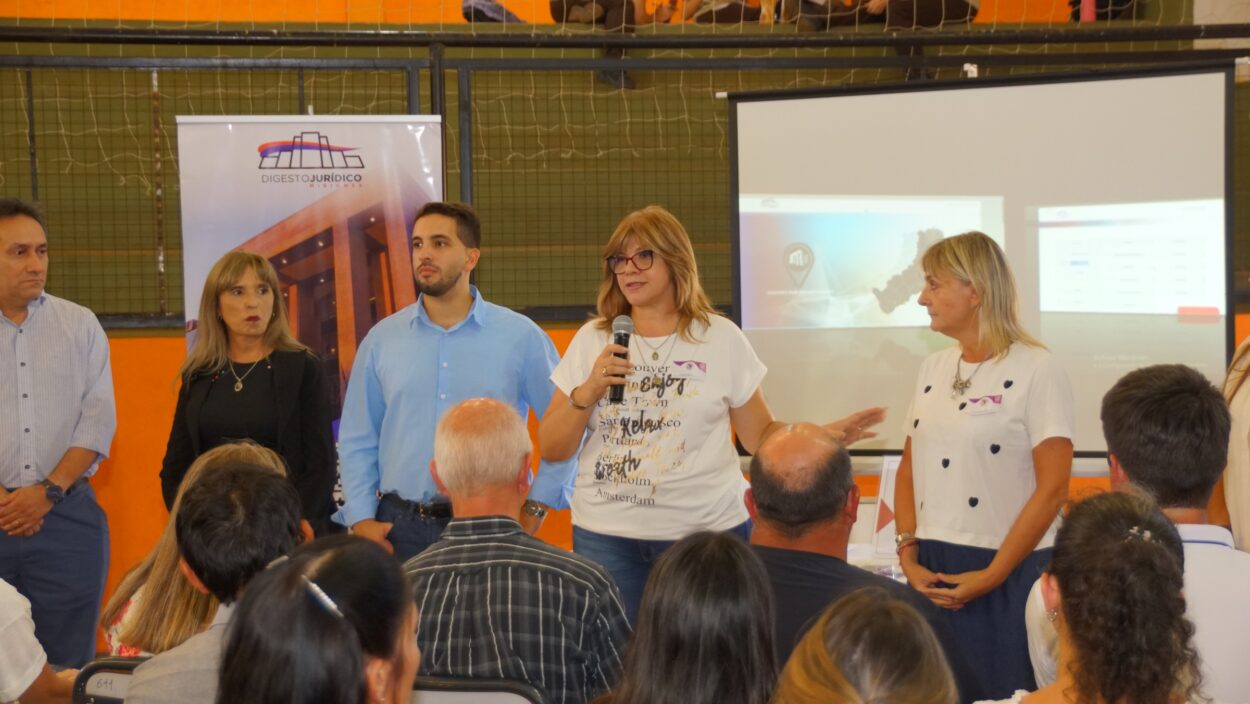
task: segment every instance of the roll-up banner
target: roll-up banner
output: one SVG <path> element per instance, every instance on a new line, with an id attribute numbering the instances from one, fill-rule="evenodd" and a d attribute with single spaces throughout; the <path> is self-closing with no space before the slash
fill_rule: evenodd
<path id="1" fill-rule="evenodd" d="M 424 203 L 443 198 L 442 125 L 435 116 L 213 116 L 178 116 L 177 124 L 182 212 L 184 294 L 188 345 L 193 341 L 204 282 L 215 261 L 234 249 L 265 256 L 275 266 L 295 336 L 322 358 L 332 388 L 336 418 L 358 344 L 376 322 L 416 300 L 409 247 L 413 215 Z"/>

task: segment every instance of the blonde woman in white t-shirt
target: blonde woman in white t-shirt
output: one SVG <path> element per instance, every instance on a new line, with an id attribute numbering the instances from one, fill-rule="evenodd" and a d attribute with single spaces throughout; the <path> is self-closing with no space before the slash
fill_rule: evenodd
<path id="1" fill-rule="evenodd" d="M 598 317 L 580 328 L 551 377 L 557 388 L 538 431 L 544 460 L 565 460 L 578 453 L 578 474 L 572 501 L 574 550 L 602 564 L 617 582 L 632 622 L 653 562 L 671 543 L 698 530 L 732 530 L 747 539 L 750 525 L 742 500 L 744 483 L 731 433 L 752 453 L 766 435 L 783 424 L 774 418 L 759 386 L 766 370 L 737 326 L 715 312 L 701 286 L 691 240 L 680 222 L 664 208 L 651 206 L 625 216 L 603 249 L 603 277 L 597 297 Z M 884 409 L 864 410 L 825 426 L 848 443 L 874 435 L 867 429 L 883 419 Z M 611 344 L 611 323 L 620 314 L 632 317 L 634 329 L 629 348 Z M 624 403 L 609 403 L 608 389 L 624 385 Z"/>
<path id="2" fill-rule="evenodd" d="M 1072 464 L 1072 395 L 1067 376 L 1042 345 L 1025 331 L 1018 320 L 1015 283 L 1000 246 L 983 233 L 971 232 L 939 241 L 928 249 L 922 260 L 926 283 L 918 302 L 929 310 L 932 329 L 956 340 L 956 346 L 930 355 L 922 364 L 912 405 L 905 422 L 908 435 L 896 481 L 895 504 L 899 560 L 910 584 L 947 612 L 968 662 L 976 663 L 985 691 L 999 697 L 1034 688 L 1024 623 L 1024 607 L 1029 589 L 1047 560 L 1059 508 L 1066 499 Z"/>

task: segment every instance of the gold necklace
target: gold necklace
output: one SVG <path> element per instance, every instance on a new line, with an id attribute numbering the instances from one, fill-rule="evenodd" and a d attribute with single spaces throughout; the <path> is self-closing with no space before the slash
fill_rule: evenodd
<path id="1" fill-rule="evenodd" d="M 243 389 L 244 383 L 244 379 L 257 367 L 260 362 L 268 360 L 268 355 L 255 361 L 249 369 L 240 377 L 235 370 L 233 361 L 228 359 L 228 367 L 232 375 L 235 379 L 235 383 L 233 389 L 235 393 L 239 393 Z"/>
<path id="2" fill-rule="evenodd" d="M 655 373 L 651 380 L 654 387 L 660 387 L 664 382 L 664 376 L 659 370 L 666 367 L 668 361 L 677 345 L 674 343 L 669 349 L 662 362 L 657 367 Z M 653 361 L 659 361 L 658 352 L 658 348 L 653 348 Z M 641 336 L 634 335 L 632 339 L 642 339 Z M 660 344 L 661 348 L 666 342 Z"/>
<path id="3" fill-rule="evenodd" d="M 651 358 L 654 362 L 659 360 L 659 354 L 658 350 L 664 347 L 673 337 L 676 333 L 676 329 L 659 344 L 660 345 L 653 346 L 648 342 L 644 336 L 636 335 L 634 337 L 641 340 L 647 347 L 651 349 Z"/>

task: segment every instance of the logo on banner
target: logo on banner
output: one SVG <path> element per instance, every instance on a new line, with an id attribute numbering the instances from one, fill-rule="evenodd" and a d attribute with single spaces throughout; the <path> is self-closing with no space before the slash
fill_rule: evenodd
<path id="1" fill-rule="evenodd" d="M 363 158 L 357 152 L 359 148 L 332 144 L 328 136 L 316 131 L 305 131 L 286 141 L 271 141 L 260 144 L 257 148 L 259 159 L 258 169 L 263 171 L 328 170 L 332 173 L 262 174 L 261 183 L 305 183 L 311 186 L 332 186 L 358 184 L 363 180 L 360 173 L 333 173 L 365 169 Z"/>

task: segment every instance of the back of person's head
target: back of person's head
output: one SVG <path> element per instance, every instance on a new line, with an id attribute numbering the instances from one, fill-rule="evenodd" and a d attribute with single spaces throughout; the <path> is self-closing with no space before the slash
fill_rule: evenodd
<path id="1" fill-rule="evenodd" d="M 408 701 L 419 656 L 415 640 L 416 608 L 398 562 L 374 543 L 359 537 L 343 535 L 319 539 L 298 549 L 290 559 L 279 562 L 255 577 L 246 590 L 232 619 L 219 676 L 218 703 L 249 702 L 256 704 L 362 704 L 367 701 Z"/>
<path id="2" fill-rule="evenodd" d="M 254 442 L 244 441 L 220 445 L 202 454 L 191 464 L 180 485 L 171 510 L 171 516 L 152 551 L 124 577 L 102 612 L 101 623 L 106 630 L 129 608 L 124 627 L 117 637 L 121 643 L 154 654 L 163 652 L 180 644 L 200 630 L 216 611 L 219 602 L 210 594 L 204 594 L 191 586 L 180 572 L 175 522 L 182 494 L 203 475 L 238 462 L 247 462 L 270 468 L 278 474 L 286 475 L 285 463 L 277 453 Z M 142 587 L 144 596 L 136 602 L 131 601 Z"/>
<path id="3" fill-rule="evenodd" d="M 609 699 L 615 704 L 761 704 L 767 702 L 775 683 L 777 669 L 773 641 L 773 603 L 771 590 L 762 564 L 748 546 L 736 536 L 721 532 L 698 532 L 678 541 L 658 559 L 646 583 L 632 639 L 626 652 L 621 680 Z"/>
<path id="4" fill-rule="evenodd" d="M 828 607 L 797 645 L 781 676 L 773 701 L 782 704 L 954 704 L 960 699 L 952 673 L 932 628 L 912 606 L 890 596 L 881 588 L 869 587 L 849 594 Z"/>
<path id="5" fill-rule="evenodd" d="M 1071 665 L 1079 701 L 1132 702 L 1136 704 L 1166 704 L 1177 701 L 1180 694 L 1188 702 L 1200 683 L 1195 650 L 1191 643 L 1194 628 L 1185 617 L 1182 543 L 1175 527 L 1146 496 L 1112 491 L 1092 497 L 1073 506 L 1057 533 L 1052 561 L 1043 580 L 1044 597 L 1052 580 L 1058 591 L 1057 622 L 1062 638 L 1065 631 L 1074 651 Z"/>
<path id="6" fill-rule="evenodd" d="M 827 430 L 811 424 L 797 424 L 775 431 L 762 445 L 751 461 L 750 480 L 752 497 L 758 518 L 788 538 L 797 539 L 813 525 L 840 517 L 854 485 L 849 454 Z"/>
<path id="7" fill-rule="evenodd" d="M 290 481 L 268 467 L 235 461 L 226 463 L 212 475 L 212 481 L 196 481 L 185 490 L 174 521 L 181 557 L 207 589 L 221 602 L 228 603 L 234 600 L 243 586 L 272 560 L 289 553 L 301 540 L 300 501 Z"/>
<path id="8" fill-rule="evenodd" d="M 522 466 L 527 466 L 532 447 L 530 437 L 523 421 L 514 408 L 498 400 L 478 398 L 461 402 L 447 412 L 437 425 L 434 442 L 434 460 L 438 478 L 451 496 L 466 496 L 481 493 L 485 488 L 509 485 L 516 481 Z"/>
<path id="9" fill-rule="evenodd" d="M 1130 481 L 1151 494 L 1162 508 L 1205 508 L 1213 490 L 1226 465 L 1231 421 L 1224 397 L 1214 385 L 1197 371 L 1184 365 L 1170 364 L 1145 367 L 1126 374 L 1103 396 L 1101 419 L 1108 452 L 1116 457 Z"/>

